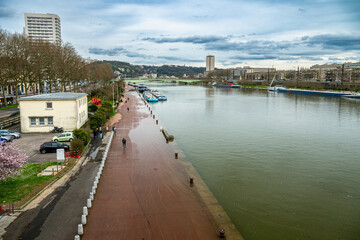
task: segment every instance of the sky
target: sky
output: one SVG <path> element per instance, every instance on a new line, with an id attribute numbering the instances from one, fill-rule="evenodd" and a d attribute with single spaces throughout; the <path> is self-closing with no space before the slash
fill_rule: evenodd
<path id="1" fill-rule="evenodd" d="M 255 67 L 274 67 L 278 69 L 288 69 L 307 68 L 316 64 L 354 62 L 360 62 L 360 0 L 199 0 L 89 0 L 85 1 L 65 0 L 0 0 L 0 28 L 8 31 L 22 33 L 24 25 L 24 13 L 48 13 L 57 14 L 61 20 L 62 41 L 73 45 L 81 57 L 102 60 L 117 60 L 139 65 L 161 65 L 166 64 L 205 67 L 206 55 L 214 55 L 216 68 L 228 68 L 248 66 Z"/>

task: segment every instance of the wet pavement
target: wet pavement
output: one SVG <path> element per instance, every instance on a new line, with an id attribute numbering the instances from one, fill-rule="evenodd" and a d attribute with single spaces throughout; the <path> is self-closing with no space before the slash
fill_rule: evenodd
<path id="1" fill-rule="evenodd" d="M 131 99 L 120 110 L 123 119 L 116 125 L 117 134 L 113 139 L 105 166 L 89 216 L 87 225 L 85 227 L 83 239 L 154 239 L 158 240 L 165 239 L 218 239 L 218 227 L 208 209 L 201 198 L 195 186 L 189 184 L 189 177 L 180 161 L 174 158 L 175 153 L 170 144 L 167 144 L 150 111 L 135 93 L 124 95 Z M 123 150 L 121 140 L 125 136 L 128 145 Z"/>

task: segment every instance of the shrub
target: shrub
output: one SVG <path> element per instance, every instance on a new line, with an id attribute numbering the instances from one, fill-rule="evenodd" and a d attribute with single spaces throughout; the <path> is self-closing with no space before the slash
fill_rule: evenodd
<path id="1" fill-rule="evenodd" d="M 91 104 L 89 105 L 88 106 L 88 110 L 89 112 L 93 112 L 97 111 L 98 107 L 96 105 L 92 104 Z"/>
<path id="2" fill-rule="evenodd" d="M 88 145 L 86 144 L 88 143 L 90 139 L 90 135 L 89 132 L 88 132 L 83 129 L 75 129 L 73 132 L 74 136 L 77 138 L 82 140 L 84 145 Z"/>
<path id="3" fill-rule="evenodd" d="M 98 128 L 102 126 L 102 124 L 104 124 L 106 120 L 104 114 L 101 112 L 97 111 L 94 115 L 90 117 L 90 126 L 91 130 L 96 130 L 96 128 Z"/>
<path id="4" fill-rule="evenodd" d="M 70 143 L 71 147 L 71 150 L 74 151 L 81 153 L 82 149 L 83 149 L 84 145 L 83 141 L 80 139 L 75 139 Z"/>
<path id="5" fill-rule="evenodd" d="M 102 103 L 102 107 L 101 108 L 107 109 L 108 112 L 111 112 L 113 109 L 112 103 L 111 103 L 107 101 Z"/>

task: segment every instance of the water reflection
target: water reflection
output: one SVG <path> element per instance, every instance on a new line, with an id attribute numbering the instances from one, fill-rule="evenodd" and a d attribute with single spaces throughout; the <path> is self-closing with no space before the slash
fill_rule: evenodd
<path id="1" fill-rule="evenodd" d="M 272 94 L 265 90 L 255 89 L 226 89 L 190 86 L 159 86 L 159 92 L 166 92 L 169 101 L 164 104 L 154 104 L 153 107 L 167 127 L 177 137 L 177 142 L 189 159 L 197 169 L 246 239 L 254 240 L 261 239 L 355 239 L 360 235 L 360 193 L 358 189 L 360 182 L 360 162 L 358 158 L 360 151 L 358 147 L 360 105 L 358 101 L 344 99 L 279 93 Z"/>

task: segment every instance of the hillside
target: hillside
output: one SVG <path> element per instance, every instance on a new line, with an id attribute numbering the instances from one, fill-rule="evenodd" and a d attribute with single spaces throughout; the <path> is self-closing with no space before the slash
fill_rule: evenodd
<path id="1" fill-rule="evenodd" d="M 118 71 L 121 77 L 126 77 L 126 78 L 142 76 L 142 75 L 147 74 L 155 73 L 159 76 L 172 76 L 181 77 L 185 74 L 188 76 L 193 76 L 204 72 L 206 67 L 193 67 L 189 66 L 169 65 L 156 66 L 146 65 L 133 65 L 126 62 L 116 61 L 102 61 L 109 63 L 112 67 L 114 71 Z"/>

